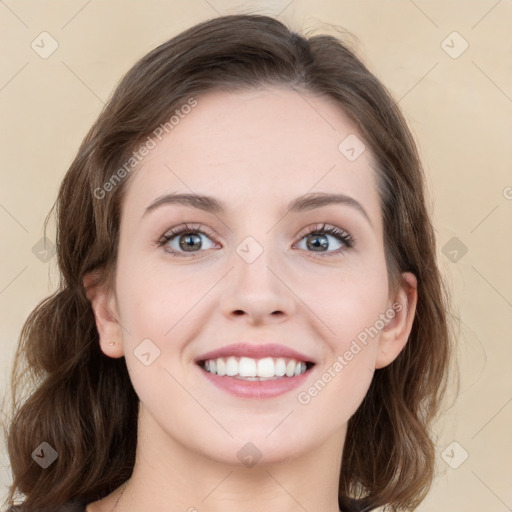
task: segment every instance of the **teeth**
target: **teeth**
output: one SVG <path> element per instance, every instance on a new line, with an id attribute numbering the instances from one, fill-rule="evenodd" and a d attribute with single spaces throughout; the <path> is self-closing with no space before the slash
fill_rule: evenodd
<path id="1" fill-rule="evenodd" d="M 203 367 L 208 372 L 221 376 L 230 376 L 245 380 L 273 380 L 277 378 L 298 376 L 306 371 L 307 367 L 305 362 L 292 359 L 265 357 L 267 358 L 255 359 L 247 357 L 238 358 L 231 356 L 226 359 L 220 358 L 205 361 Z"/>
<path id="2" fill-rule="evenodd" d="M 235 358 L 231 357 L 230 356 L 227 360 L 226 365 L 226 376 L 234 376 L 238 374 L 239 370 L 239 366 Z"/>

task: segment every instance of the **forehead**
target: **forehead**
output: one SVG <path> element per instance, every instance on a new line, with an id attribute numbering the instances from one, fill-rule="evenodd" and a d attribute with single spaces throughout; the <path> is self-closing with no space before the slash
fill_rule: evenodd
<path id="1" fill-rule="evenodd" d="M 176 192 L 205 194 L 218 197 L 228 204 L 239 207 L 256 198 L 260 207 L 266 197 L 269 207 L 278 207 L 293 198 L 306 193 L 323 192 L 337 192 L 354 196 L 377 216 L 378 200 L 372 154 L 367 148 L 356 160 L 350 161 L 338 146 L 347 138 L 357 136 L 355 125 L 336 102 L 329 98 L 286 88 L 273 87 L 239 92 L 211 91 L 196 98 L 197 105 L 181 116 L 170 132 L 162 138 L 140 164 L 131 181 L 126 198 L 135 209 L 145 208 L 149 202 L 159 195 Z"/>

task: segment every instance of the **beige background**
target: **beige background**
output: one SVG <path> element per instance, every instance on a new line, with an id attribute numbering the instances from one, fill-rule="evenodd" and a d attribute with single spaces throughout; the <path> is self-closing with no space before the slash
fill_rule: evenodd
<path id="1" fill-rule="evenodd" d="M 20 327 L 33 307 L 54 289 L 57 279 L 55 257 L 44 263 L 32 251 L 42 236 L 42 223 L 54 200 L 62 178 L 86 132 L 123 73 L 142 55 L 178 32 L 202 20 L 222 14 L 253 12 L 274 15 L 298 29 L 330 30 L 328 24 L 338 25 L 356 35 L 359 54 L 399 101 L 418 142 L 425 165 L 438 238 L 440 263 L 452 289 L 455 309 L 460 318 L 460 346 L 461 390 L 458 400 L 439 422 L 438 475 L 428 499 L 422 504 L 420 511 L 504 512 L 512 508 L 512 384 L 510 364 L 512 353 L 512 154 L 510 150 L 512 130 L 512 0 L 433 1 L 427 0 L 363 1 L 282 1 L 242 2 L 218 0 L 164 1 L 117 1 L 107 0 L 39 1 L 0 0 L 0 66 L 1 150 L 0 224 L 2 231 L 2 264 L 0 272 L 0 309 L 2 316 L 0 347 L 0 390 L 3 395 Z M 11 477 L 3 445 L 0 451 L 0 499 Z M 42 58 L 31 46 L 42 52 L 51 48 L 49 36 L 39 36 L 46 30 L 59 46 L 48 58 Z"/>

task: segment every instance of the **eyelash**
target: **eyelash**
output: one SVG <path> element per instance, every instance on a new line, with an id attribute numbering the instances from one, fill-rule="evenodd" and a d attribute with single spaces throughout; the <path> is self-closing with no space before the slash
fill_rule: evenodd
<path id="1" fill-rule="evenodd" d="M 306 232 L 301 234 L 300 238 L 301 240 L 307 236 L 313 234 L 328 234 L 338 239 L 344 245 L 336 250 L 323 253 L 322 252 L 316 253 L 321 257 L 329 257 L 333 255 L 340 254 L 354 247 L 355 243 L 355 239 L 350 234 L 343 230 L 333 226 L 329 226 L 325 224 L 320 224 L 309 228 Z M 171 229 L 157 241 L 157 245 L 161 247 L 165 246 L 169 241 L 178 236 L 184 234 L 201 234 L 206 236 L 211 239 L 214 236 L 207 230 L 200 226 L 191 226 L 186 224 Z M 187 253 L 171 250 L 165 250 L 173 256 L 182 257 L 191 257 L 184 255 Z M 193 258 L 193 251 L 189 253 Z M 205 251 L 196 251 L 200 253 Z M 306 251 L 310 253 L 315 251 Z"/>

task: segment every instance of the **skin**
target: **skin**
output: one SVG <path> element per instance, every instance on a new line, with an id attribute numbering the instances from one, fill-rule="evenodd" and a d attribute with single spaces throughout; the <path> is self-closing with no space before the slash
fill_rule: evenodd
<path id="1" fill-rule="evenodd" d="M 233 93 L 214 91 L 197 98 L 199 104 L 153 149 L 130 179 L 122 210 L 119 249 L 114 288 L 87 286 L 104 352 L 109 357 L 125 357 L 133 385 L 141 401 L 136 465 L 116 511 L 206 510 L 216 512 L 276 510 L 297 512 L 299 505 L 310 512 L 338 512 L 338 483 L 347 423 L 364 398 L 375 370 L 391 363 L 404 347 L 411 329 L 417 298 L 417 284 L 414 274 L 403 273 L 407 284 L 395 294 L 390 292 L 386 267 L 382 225 L 373 158 L 368 148 L 354 161 L 349 161 L 337 148 L 346 135 L 358 133 L 352 122 L 331 99 L 276 87 Z M 260 400 L 237 398 L 210 384 L 193 361 L 197 356 L 243 339 L 259 343 L 274 341 L 305 353 L 317 362 L 305 386 L 274 398 Z M 349 348 L 356 336 L 399 302 L 402 308 L 306 406 L 297 401 L 298 391 L 307 389 Z M 175 257 L 155 243 L 170 229 L 183 223 L 203 225 L 212 235 L 201 235 L 202 248 Z M 342 203 L 282 216 L 289 201 L 307 193 L 343 193 L 357 200 L 368 214 L 369 222 L 358 209 Z M 190 193 L 210 195 L 226 203 L 226 213 L 216 214 L 177 204 L 160 206 L 144 216 L 145 209 L 157 198 L 168 193 Z M 343 245 L 329 233 L 320 237 L 330 244 L 322 253 L 308 248 L 306 228 L 324 223 L 347 231 L 357 243 L 336 255 L 332 253 Z M 134 355 L 134 349 L 148 337 L 161 350 L 160 356 L 147 367 Z M 249 235 L 263 247 L 263 253 L 252 263 L 245 262 L 235 249 Z M 263 454 L 254 467 L 243 466 L 236 453 L 249 441 Z M 120 493 L 119 489 L 103 499 L 88 505 L 87 512 L 111 511 Z M 179 235 L 166 248 L 179 249 Z"/>

